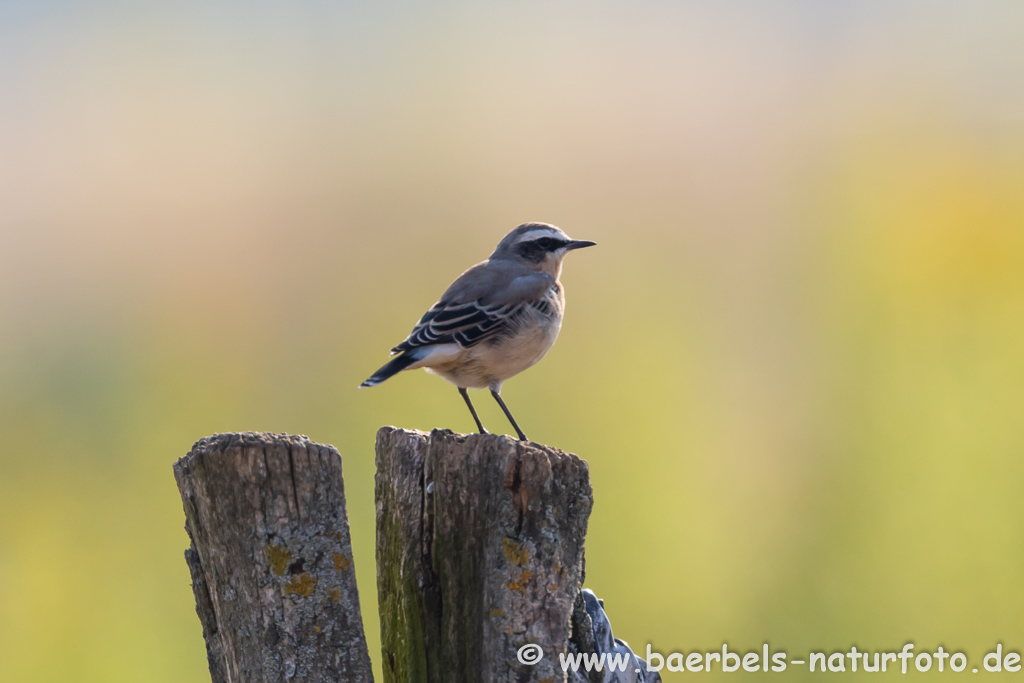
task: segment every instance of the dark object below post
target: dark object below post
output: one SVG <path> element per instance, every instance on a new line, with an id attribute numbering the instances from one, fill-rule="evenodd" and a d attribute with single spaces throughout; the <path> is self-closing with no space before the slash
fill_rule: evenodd
<path id="1" fill-rule="evenodd" d="M 184 505 L 187 529 L 193 545 L 184 553 L 191 572 L 198 613 L 202 625 L 213 683 L 295 680 L 312 683 L 341 682 L 370 683 L 373 679 L 360 613 L 345 504 L 341 457 L 333 447 L 318 445 L 305 437 L 257 433 L 219 434 L 200 440 L 173 468 Z"/>

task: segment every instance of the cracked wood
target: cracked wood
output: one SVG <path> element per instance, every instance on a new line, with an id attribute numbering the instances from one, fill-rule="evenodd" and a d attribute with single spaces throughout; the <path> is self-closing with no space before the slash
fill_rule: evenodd
<path id="1" fill-rule="evenodd" d="M 557 449 L 496 435 L 459 435 L 443 429 L 427 433 L 384 427 L 378 433 L 376 486 L 378 591 L 381 619 L 384 680 L 399 683 L 564 681 L 557 655 L 581 646 L 570 642 L 571 623 L 583 624 L 573 609 L 582 605 L 580 590 L 584 573 L 584 538 L 593 501 L 587 462 Z M 533 667 L 520 664 L 515 653 L 527 642 L 542 646 L 545 657 Z"/>
<path id="2" fill-rule="evenodd" d="M 186 528 L 192 543 L 185 555 L 190 571 L 213 683 L 240 683 L 281 681 L 370 683 L 373 679 L 360 613 L 345 504 L 341 457 L 333 447 L 316 444 L 301 436 L 249 433 L 215 435 L 201 440 L 173 468 L 186 513 Z"/>

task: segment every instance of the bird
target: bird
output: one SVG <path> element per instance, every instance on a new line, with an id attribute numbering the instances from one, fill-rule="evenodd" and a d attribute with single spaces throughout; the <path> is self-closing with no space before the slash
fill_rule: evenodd
<path id="1" fill-rule="evenodd" d="M 558 227 L 547 223 L 529 222 L 517 226 L 500 241 L 491 256 L 462 273 L 420 319 L 406 339 L 391 349 L 392 359 L 362 383 L 359 388 L 376 386 L 402 371 L 423 368 L 455 385 L 466 404 L 481 434 L 488 434 L 468 394 L 468 389 L 488 389 L 522 441 L 529 441 L 501 396 L 502 385 L 507 380 L 539 362 L 554 344 L 561 328 L 565 304 L 564 288 L 560 281 L 563 259 L 571 251 L 596 245 L 593 241 L 572 239 Z"/>

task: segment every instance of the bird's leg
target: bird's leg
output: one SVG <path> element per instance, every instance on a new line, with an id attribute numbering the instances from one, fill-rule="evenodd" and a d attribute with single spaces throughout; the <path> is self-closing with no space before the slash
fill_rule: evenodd
<path id="1" fill-rule="evenodd" d="M 459 387 L 458 390 L 464 399 L 478 428 L 480 434 L 488 434 L 477 414 L 474 406 L 471 401 L 466 388 Z"/>
<path id="2" fill-rule="evenodd" d="M 491 388 L 491 393 L 502 409 L 517 433 L 520 440 L 525 441 L 529 441 L 528 438 L 520 428 L 515 419 L 501 397 L 499 392 Z"/>

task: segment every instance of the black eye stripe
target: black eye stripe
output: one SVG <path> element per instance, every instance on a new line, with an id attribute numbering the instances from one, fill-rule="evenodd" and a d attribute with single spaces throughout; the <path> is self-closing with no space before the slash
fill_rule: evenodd
<path id="1" fill-rule="evenodd" d="M 569 244 L 569 240 L 551 237 L 541 237 L 518 243 L 515 249 L 519 256 L 531 262 L 540 263 L 546 258 L 548 253 L 553 252 Z"/>
<path id="2" fill-rule="evenodd" d="M 560 239 L 547 237 L 543 237 L 534 241 L 535 244 L 544 249 L 551 251 L 556 250 L 564 246 L 567 242 Z"/>

